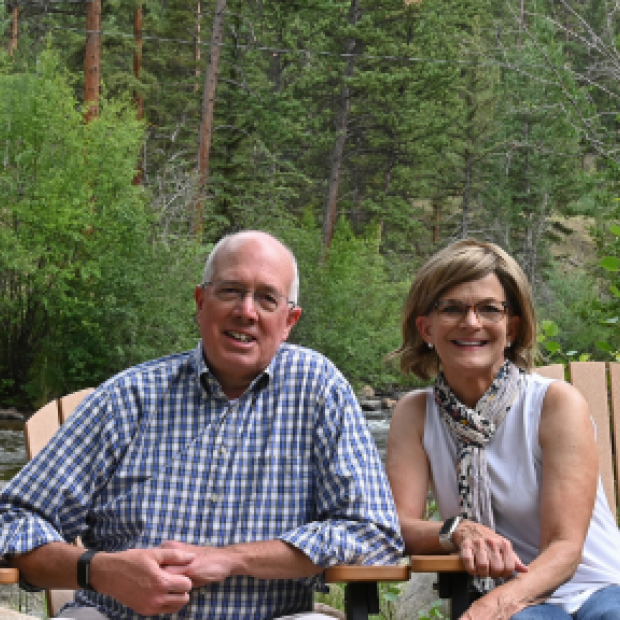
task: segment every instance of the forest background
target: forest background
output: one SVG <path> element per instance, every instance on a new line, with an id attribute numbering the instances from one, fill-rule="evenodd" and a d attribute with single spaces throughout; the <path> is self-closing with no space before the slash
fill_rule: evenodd
<path id="1" fill-rule="evenodd" d="M 413 384 L 382 360 L 400 341 L 400 313 L 409 284 L 423 260 L 452 240 L 471 236 L 498 243 L 519 261 L 533 284 L 541 326 L 541 359 L 614 358 L 620 346 L 616 327 L 620 293 L 614 282 L 618 256 L 619 100 L 618 6 L 599 0 L 103 0 L 101 19 L 101 94 L 98 117 L 84 123 L 84 64 L 88 0 L 3 0 L 0 17 L 6 44 L 0 65 L 0 403 L 30 408 L 61 394 L 98 382 L 139 361 L 193 347 L 197 340 L 192 293 L 210 248 L 223 234 L 256 227 L 280 236 L 294 251 L 300 264 L 302 318 L 290 339 L 328 355 L 354 384 Z M 214 49 L 219 55 L 207 176 L 198 167 L 205 76 L 214 76 Z M 139 50 L 133 32 L 136 9 L 142 15 L 142 43 Z M 135 52 L 141 52 L 140 73 L 133 70 Z M 143 106 L 144 118 L 138 121 L 136 100 Z"/>

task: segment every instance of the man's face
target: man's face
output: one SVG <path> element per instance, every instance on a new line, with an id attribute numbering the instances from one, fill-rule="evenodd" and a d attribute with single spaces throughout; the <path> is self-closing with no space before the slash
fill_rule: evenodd
<path id="1" fill-rule="evenodd" d="M 218 253 L 215 259 L 212 281 L 216 284 L 224 282 L 251 292 L 241 300 L 223 302 L 214 295 L 214 286 L 197 287 L 195 293 L 197 308 L 197 316 L 205 353 L 210 370 L 219 381 L 225 394 L 230 398 L 237 398 L 271 361 L 279 346 L 288 336 L 292 327 L 301 315 L 301 308 L 291 309 L 286 300 L 294 275 L 292 261 L 287 251 L 274 238 L 256 233 L 250 233 L 232 238 Z M 278 308 L 272 312 L 264 311 L 255 301 L 252 294 L 256 291 L 282 294 Z"/>

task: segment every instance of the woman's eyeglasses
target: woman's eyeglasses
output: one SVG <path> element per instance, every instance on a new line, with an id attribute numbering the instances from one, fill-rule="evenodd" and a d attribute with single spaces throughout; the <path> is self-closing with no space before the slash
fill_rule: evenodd
<path id="1" fill-rule="evenodd" d="M 485 300 L 472 304 L 468 304 L 455 300 L 439 300 L 434 305 L 434 309 L 441 321 L 445 324 L 457 324 L 463 321 L 467 316 L 471 308 L 481 323 L 496 323 L 502 320 L 509 310 L 508 305 L 506 301 Z"/>

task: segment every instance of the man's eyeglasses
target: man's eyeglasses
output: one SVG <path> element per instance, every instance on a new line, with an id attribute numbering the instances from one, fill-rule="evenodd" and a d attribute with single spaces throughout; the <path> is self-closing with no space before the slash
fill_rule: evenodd
<path id="1" fill-rule="evenodd" d="M 434 308 L 440 320 L 445 324 L 457 324 L 463 321 L 466 317 L 472 308 L 481 323 L 496 323 L 502 320 L 507 313 L 509 309 L 507 302 L 503 301 L 487 300 L 481 301 L 471 305 L 455 300 L 441 300 L 434 303 Z"/>
<path id="2" fill-rule="evenodd" d="M 282 294 L 274 290 L 269 289 L 252 291 L 234 282 L 220 281 L 215 282 L 211 281 L 200 285 L 204 288 L 211 286 L 214 297 L 221 303 L 233 305 L 238 303 L 245 299 L 248 294 L 252 295 L 255 306 L 259 310 L 271 313 L 274 312 L 283 305 L 287 305 L 290 309 L 294 308 L 296 304 L 288 299 Z"/>

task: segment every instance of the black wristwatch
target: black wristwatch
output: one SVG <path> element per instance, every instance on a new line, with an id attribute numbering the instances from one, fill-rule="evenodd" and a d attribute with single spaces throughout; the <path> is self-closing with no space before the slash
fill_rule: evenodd
<path id="1" fill-rule="evenodd" d="M 453 535 L 462 518 L 460 515 L 446 519 L 443 523 L 439 532 L 439 540 L 441 547 L 447 551 L 453 552 L 459 549 L 458 548 L 453 539 Z"/>
<path id="2" fill-rule="evenodd" d="M 84 590 L 95 591 L 90 582 L 90 566 L 92 558 L 98 552 L 93 550 L 88 550 L 79 557 L 77 564 L 77 581 L 80 588 Z"/>

